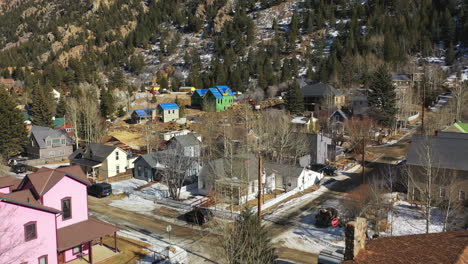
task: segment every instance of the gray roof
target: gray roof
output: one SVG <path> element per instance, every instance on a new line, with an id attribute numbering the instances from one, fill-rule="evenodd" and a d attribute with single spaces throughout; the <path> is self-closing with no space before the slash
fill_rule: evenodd
<path id="1" fill-rule="evenodd" d="M 32 126 L 31 132 L 31 136 L 34 137 L 40 148 L 47 148 L 46 142 L 46 138 L 48 137 L 53 138 L 58 138 L 65 137 L 66 141 L 67 141 L 67 145 L 72 145 L 73 141 L 64 130 L 57 129 L 53 129 L 49 127 L 37 126 Z"/>
<path id="2" fill-rule="evenodd" d="M 79 149 L 72 153 L 69 157 L 70 160 L 85 159 L 92 161 L 101 163 L 102 162 L 118 147 L 114 146 L 106 145 L 99 143 L 89 143 L 84 150 L 80 149 Z M 88 156 L 89 153 L 89 158 L 83 158 Z"/>
<path id="3" fill-rule="evenodd" d="M 137 163 L 138 161 L 143 160 L 150 166 L 154 168 L 162 166 L 161 162 L 162 163 L 164 163 L 170 160 L 171 156 L 173 157 L 176 155 L 177 151 L 172 149 L 167 149 L 169 150 L 164 150 L 155 152 L 148 154 L 143 155 L 137 158 L 133 163 Z M 196 160 L 189 157 L 184 158 L 191 159 L 194 161 Z"/>
<path id="4" fill-rule="evenodd" d="M 429 136 L 425 137 L 420 135 L 413 136 L 410 148 L 407 157 L 407 164 L 411 165 L 422 166 L 424 165 L 424 158 L 423 153 L 427 153 L 428 149 L 432 152 L 433 158 L 432 162 L 434 167 L 441 168 L 468 171 L 468 134 L 460 133 L 453 133 L 445 132 L 440 134 L 437 136 Z"/>
<path id="5" fill-rule="evenodd" d="M 280 164 L 268 162 L 266 162 L 263 164 L 266 171 L 267 175 L 275 174 L 284 177 L 288 177 L 288 176 L 297 178 L 298 177 L 299 177 L 303 170 L 303 168 L 296 166 L 285 164 Z"/>
<path id="6" fill-rule="evenodd" d="M 327 84 L 321 83 L 322 82 L 311 85 L 307 85 L 301 88 L 301 90 L 304 97 L 323 97 L 327 95 L 331 95 L 335 96 L 342 95 L 344 94 L 342 92 Z"/>
<path id="7" fill-rule="evenodd" d="M 230 170 L 231 163 L 229 159 L 218 159 L 205 163 L 200 173 L 200 177 L 207 179 L 208 178 L 213 178 L 225 183 L 237 183 L 258 180 L 258 157 L 254 154 L 242 154 L 234 156 L 234 160 L 232 163 L 232 176 Z M 264 161 L 262 165 L 267 175 L 274 173 L 283 177 L 288 176 L 297 177 L 302 173 L 303 168 L 285 164 L 278 164 L 266 161 Z"/>
<path id="8" fill-rule="evenodd" d="M 175 141 L 179 143 L 181 146 L 186 147 L 191 146 L 195 146 L 200 144 L 200 142 L 197 138 L 193 133 L 190 133 L 186 135 L 176 136 L 171 139 L 171 141 Z"/>

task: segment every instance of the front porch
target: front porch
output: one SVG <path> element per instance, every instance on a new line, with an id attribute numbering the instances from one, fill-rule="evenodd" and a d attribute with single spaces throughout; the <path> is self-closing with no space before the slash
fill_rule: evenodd
<path id="1" fill-rule="evenodd" d="M 120 252 L 116 252 L 112 249 L 104 245 L 97 244 L 93 246 L 92 247 L 92 258 L 90 262 L 90 258 L 89 260 L 90 255 L 85 255 L 80 258 L 79 258 L 66 263 L 68 264 L 86 264 L 93 263 L 95 264 L 111 258 L 119 254 L 120 254 Z"/>

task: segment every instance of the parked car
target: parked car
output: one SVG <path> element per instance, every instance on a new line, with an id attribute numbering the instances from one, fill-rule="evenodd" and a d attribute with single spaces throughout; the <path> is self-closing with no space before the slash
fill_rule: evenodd
<path id="1" fill-rule="evenodd" d="M 27 159 L 18 157 L 14 158 L 10 158 L 8 161 L 8 165 L 12 167 L 21 163 L 27 161 Z"/>
<path id="2" fill-rule="evenodd" d="M 322 172 L 326 175 L 327 175 L 331 176 L 336 175 L 337 168 L 324 164 L 313 164 L 315 165 L 311 165 L 310 168 L 312 170 L 320 173 Z"/>
<path id="3" fill-rule="evenodd" d="M 210 221 L 213 217 L 214 216 L 210 209 L 206 208 L 199 207 L 195 207 L 193 210 L 185 214 L 186 221 L 192 223 L 200 225 L 202 225 Z"/>
<path id="4" fill-rule="evenodd" d="M 18 165 L 14 165 L 12 168 L 13 172 L 17 173 L 17 174 L 21 173 L 25 173 L 27 170 L 25 165 L 23 164 L 16 164 Z"/>
<path id="5" fill-rule="evenodd" d="M 99 198 L 108 196 L 112 194 L 112 188 L 111 184 L 107 183 L 96 183 L 88 187 L 88 194 Z"/>
<path id="6" fill-rule="evenodd" d="M 332 221 L 333 219 L 338 217 L 338 211 L 334 208 L 320 208 L 317 213 L 315 217 L 315 225 L 319 227 L 328 227 L 332 225 Z"/>

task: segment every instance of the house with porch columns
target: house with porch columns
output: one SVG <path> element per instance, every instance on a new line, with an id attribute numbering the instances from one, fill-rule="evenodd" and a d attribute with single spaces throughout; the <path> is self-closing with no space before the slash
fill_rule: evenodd
<path id="1" fill-rule="evenodd" d="M 57 264 L 67 263 L 72 264 L 76 262 L 96 263 L 101 260 L 103 256 L 108 257 L 118 254 L 116 233 L 119 228 L 88 216 L 87 188 L 90 184 L 80 166 L 71 166 L 57 169 L 41 168 L 37 172 L 26 175 L 20 182 L 8 177 L 0 178 L 0 229 L 2 233 L 2 243 L 0 243 L 0 263 L 22 263 Z M 106 246 L 101 243 L 104 236 L 114 236 L 114 245 Z"/>

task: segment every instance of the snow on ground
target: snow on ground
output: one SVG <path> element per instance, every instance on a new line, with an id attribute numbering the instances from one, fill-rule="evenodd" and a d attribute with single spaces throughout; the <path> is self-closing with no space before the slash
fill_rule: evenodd
<path id="1" fill-rule="evenodd" d="M 167 198 L 169 195 L 169 191 L 167 186 L 163 184 L 159 183 L 156 183 L 148 187 L 144 188 L 139 191 L 135 191 L 134 194 L 151 200 L 158 199 Z"/>
<path id="2" fill-rule="evenodd" d="M 112 200 L 109 205 L 115 207 L 125 210 L 145 214 L 153 214 L 152 212 L 157 208 L 156 204 L 152 201 L 144 198 L 140 196 L 134 194 L 130 194 L 129 196 L 119 200 Z"/>
<path id="3" fill-rule="evenodd" d="M 394 208 L 394 212 L 389 214 L 388 218 L 388 222 L 392 224 L 392 235 L 395 236 L 415 234 L 420 234 L 425 233 L 426 223 L 422 216 L 422 212 L 421 209 L 411 207 L 409 203 L 402 201 L 400 201 L 395 204 Z M 443 219 L 442 212 L 437 209 L 433 209 L 431 215 L 432 219 L 429 228 L 430 232 L 442 232 L 443 228 Z"/>
<path id="4" fill-rule="evenodd" d="M 317 254 L 323 249 L 329 247 L 344 248 L 345 244 L 344 239 L 344 227 L 332 227 L 324 228 L 315 226 L 315 216 L 317 213 L 318 209 L 314 209 L 305 212 L 300 215 L 299 223 L 292 229 L 275 239 L 275 242 L 281 243 L 286 247 Z M 321 207 L 328 207 L 339 208 L 341 207 L 337 200 L 331 200 L 324 203 Z"/>
<path id="5" fill-rule="evenodd" d="M 52 169 L 55 169 L 61 166 L 70 166 L 70 163 L 68 162 L 64 162 L 66 163 L 49 164 L 38 165 L 35 167 L 44 167 Z"/>
<path id="6" fill-rule="evenodd" d="M 147 181 L 136 179 L 129 179 L 131 180 L 127 180 L 116 182 L 110 183 L 112 186 L 113 194 L 115 194 L 128 193 L 132 191 L 136 188 L 144 185 L 148 183 Z"/>
<path id="7" fill-rule="evenodd" d="M 188 263 L 188 255 L 186 250 L 177 246 L 172 245 L 152 236 L 144 234 L 137 232 L 133 232 L 125 230 L 118 231 L 118 236 L 126 237 L 131 239 L 138 240 L 152 245 L 148 248 L 151 252 L 137 263 L 144 264 L 151 264 L 156 261 L 160 261 L 169 255 L 169 260 L 165 262 L 157 262 L 160 263 Z M 174 252 L 170 252 L 166 247 L 171 246 L 174 250 Z"/>

